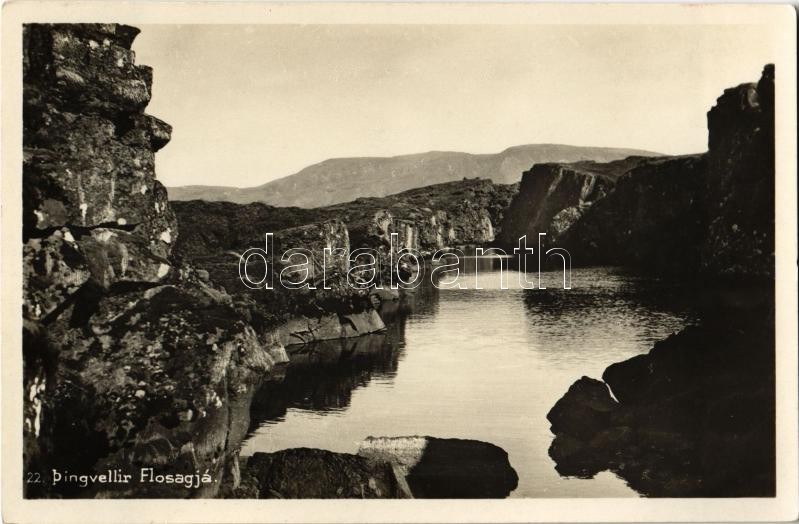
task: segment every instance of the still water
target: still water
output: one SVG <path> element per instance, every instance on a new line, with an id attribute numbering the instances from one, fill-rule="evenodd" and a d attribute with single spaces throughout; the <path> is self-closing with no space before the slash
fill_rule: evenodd
<path id="1" fill-rule="evenodd" d="M 543 272 L 542 282 L 548 290 L 521 290 L 516 271 L 499 268 L 497 259 L 463 259 L 460 283 L 469 289 L 436 289 L 427 282 L 407 301 L 384 306 L 382 313 L 388 328 L 385 333 L 291 349 L 292 361 L 282 382 L 266 384 L 253 401 L 251 430 L 240 451 L 243 456 L 295 447 L 308 447 L 354 453 L 365 437 L 423 435 L 483 440 L 504 448 L 520 480 L 511 497 L 625 497 L 638 495 L 613 473 L 603 472 L 591 480 L 559 477 L 547 452 L 552 439 L 546 414 L 574 381 L 585 375 L 598 379 L 608 365 L 648 351 L 653 343 L 697 320 L 685 295 L 666 283 L 605 268 L 573 269 L 570 289 L 562 290 L 562 272 Z M 500 289 L 503 273 L 508 289 Z"/>

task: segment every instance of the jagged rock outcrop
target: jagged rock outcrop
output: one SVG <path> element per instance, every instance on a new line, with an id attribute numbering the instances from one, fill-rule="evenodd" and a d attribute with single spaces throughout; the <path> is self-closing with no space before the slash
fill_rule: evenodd
<path id="1" fill-rule="evenodd" d="M 203 279 L 201 272 L 175 262 L 171 252 L 179 231 L 164 188 L 155 180 L 154 153 L 169 141 L 171 126 L 143 112 L 151 96 L 152 71 L 136 64 L 130 46 L 139 29 L 117 24 L 29 24 L 24 28 L 23 249 L 24 466 L 28 472 L 68 471 L 90 474 L 117 468 L 134 479 L 129 485 L 96 483 L 90 486 L 53 478 L 37 484 L 26 484 L 26 497 L 73 496 L 213 496 L 228 471 L 227 456 L 237 444 L 231 434 L 231 407 L 251 392 L 251 384 L 271 370 L 277 360 L 286 360 L 281 347 L 262 340 L 233 304 L 230 296 Z M 208 472 L 214 482 L 191 488 L 179 484 L 139 483 L 139 467 L 155 467 L 155 474 Z"/>
<path id="2" fill-rule="evenodd" d="M 562 229 L 556 237 L 558 245 L 567 249 L 579 264 L 627 266 L 658 274 L 691 273 L 698 267 L 700 247 L 705 230 L 706 201 L 702 190 L 707 165 L 705 154 L 655 158 L 641 163 L 619 178 L 616 184 L 606 197 L 599 200 L 568 228 Z"/>
<path id="3" fill-rule="evenodd" d="M 547 233 L 547 243 L 568 249 L 576 266 L 614 264 L 634 267 L 659 274 L 700 274 L 714 278 L 725 277 L 772 278 L 774 270 L 774 67 L 767 64 L 760 81 L 726 90 L 708 114 L 709 148 L 704 155 L 647 158 L 635 157 L 605 164 L 590 163 L 538 165 L 524 175 L 518 194 L 505 214 L 500 242 L 507 247 L 514 247 L 519 236 Z"/>
<path id="4" fill-rule="evenodd" d="M 177 235 L 175 218 L 167 204 L 166 191 L 154 178 L 154 153 L 169 141 L 171 127 L 142 112 L 150 97 L 151 69 L 134 64 L 130 45 L 138 29 L 117 25 L 31 25 L 24 30 L 23 228 L 26 277 L 38 285 L 26 286 L 25 311 L 29 319 L 40 320 L 68 299 L 83 283 L 90 282 L 106 289 L 117 282 L 159 282 L 170 269 L 167 259 Z"/>
<path id="5" fill-rule="evenodd" d="M 459 181 L 427 186 L 380 198 L 362 198 L 343 204 L 322 208 L 338 216 L 348 224 L 353 247 L 389 247 L 390 233 L 397 233 L 401 247 L 417 249 L 424 254 L 431 254 L 439 249 L 473 245 L 483 245 L 494 240 L 506 208 L 517 189 L 515 185 L 499 185 L 485 179 L 466 179 Z"/>
<path id="6" fill-rule="evenodd" d="M 537 164 L 523 174 L 519 190 L 505 212 L 501 225 L 502 232 L 498 240 L 501 245 L 514 248 L 521 236 L 527 235 L 531 244 L 535 242 L 539 233 L 545 233 L 550 236 L 550 241 L 567 231 L 593 204 L 606 196 L 619 178 L 632 169 L 647 162 L 648 157 L 630 157 L 605 164 L 587 161 L 570 164 Z"/>
<path id="7" fill-rule="evenodd" d="M 708 113 L 709 147 L 707 155 L 706 199 L 708 203 L 707 232 L 702 247 L 701 271 L 707 274 L 764 278 L 774 278 L 774 241 L 775 141 L 774 66 L 769 64 L 764 69 L 761 79 L 756 83 L 743 84 L 725 91 Z"/>

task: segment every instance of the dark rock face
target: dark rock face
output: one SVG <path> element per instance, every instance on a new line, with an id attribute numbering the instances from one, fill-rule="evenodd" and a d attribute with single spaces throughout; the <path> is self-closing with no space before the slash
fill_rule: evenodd
<path id="1" fill-rule="evenodd" d="M 694 273 L 699 266 L 700 248 L 705 231 L 706 200 L 702 197 L 703 183 L 707 165 L 705 155 L 688 155 L 679 157 L 665 157 L 642 162 L 619 178 L 613 189 L 606 197 L 599 200 L 568 228 L 556 237 L 558 245 L 568 249 L 577 262 L 602 265 L 620 265 L 658 274 Z"/>
<path id="2" fill-rule="evenodd" d="M 151 69 L 134 64 L 130 47 L 138 29 L 114 24 L 31 24 L 24 29 L 23 301 L 24 415 L 24 461 L 27 471 L 49 471 L 54 468 L 89 474 L 118 468 L 137 479 L 140 466 L 156 467 L 156 473 L 208 473 L 216 482 L 190 488 L 180 484 L 139 483 L 81 488 L 76 484 L 26 484 L 26 497 L 76 497 L 99 496 L 177 497 L 214 495 L 229 469 L 228 457 L 238 444 L 231 432 L 231 412 L 251 392 L 251 384 L 274 367 L 272 345 L 260 337 L 234 307 L 230 297 L 193 268 L 174 262 L 171 251 L 179 232 L 164 189 L 154 178 L 154 153 L 169 141 L 170 126 L 142 112 L 150 99 Z"/>
<path id="3" fill-rule="evenodd" d="M 272 453 L 257 453 L 248 459 L 244 468 L 243 483 L 245 490 L 241 490 L 235 495 L 260 498 L 404 498 L 400 492 L 391 465 L 386 462 L 375 461 L 356 455 L 305 448 L 295 448 Z"/>
<path id="4" fill-rule="evenodd" d="M 631 157 L 605 164 L 594 162 L 581 162 L 570 164 L 537 164 L 523 174 L 521 185 L 505 213 L 501 228 L 500 243 L 507 246 L 515 246 L 520 236 L 527 235 L 532 245 L 540 232 L 556 237 L 563 233 L 585 213 L 595 202 L 604 198 L 613 186 L 618 178 L 636 166 L 646 162 L 647 157 Z"/>
<path id="5" fill-rule="evenodd" d="M 63 25 L 27 25 L 24 32 L 23 228 L 26 280 L 37 284 L 26 286 L 25 311 L 29 319 L 40 320 L 66 301 L 86 281 L 104 288 L 119 282 L 160 282 L 170 270 L 167 258 L 177 234 L 175 218 L 166 202 L 166 192 L 154 177 L 154 152 L 169 141 L 171 127 L 142 112 L 150 97 L 151 70 L 134 64 L 130 45 L 138 29 L 116 25 Z"/>
<path id="6" fill-rule="evenodd" d="M 702 270 L 707 273 L 729 276 L 744 275 L 762 278 L 774 278 L 774 176 L 775 170 L 774 65 L 766 65 L 759 83 L 745 84 L 725 91 L 708 113 L 709 142 L 707 179 L 706 186 L 709 217 L 707 224 L 707 235 L 702 246 Z"/>
<path id="7" fill-rule="evenodd" d="M 764 321 L 762 314 L 752 321 L 753 312 L 737 313 L 726 311 L 727 315 L 703 326 L 690 327 L 656 344 L 650 352 L 610 366 L 603 373 L 604 383 L 584 377 L 573 385 L 548 414 L 555 437 L 549 451 L 560 474 L 590 478 L 601 470 L 611 470 L 624 479 L 636 490 L 648 496 L 683 497 L 702 497 L 775 496 L 775 425 L 773 316 Z M 608 386 L 617 399 L 611 398 Z"/>
<path id="8" fill-rule="evenodd" d="M 774 271 L 774 67 L 767 65 L 759 82 L 726 90 L 708 114 L 709 150 L 705 155 L 648 158 L 634 157 L 606 164 L 586 163 L 536 165 L 524 175 L 519 193 L 505 214 L 500 242 L 509 247 L 515 246 L 519 236 L 535 237 L 539 233 L 547 233 L 548 245 L 556 244 L 569 250 L 574 265 L 625 265 L 660 274 L 701 274 L 712 278 L 725 277 L 773 278 Z"/>
<path id="9" fill-rule="evenodd" d="M 519 236 L 528 235 L 528 245 L 536 245 L 538 233 L 546 233 L 542 243 L 544 249 L 554 246 L 565 248 L 572 254 L 573 265 L 620 265 L 660 274 L 695 272 L 699 262 L 699 252 L 704 230 L 705 202 L 703 192 L 706 163 L 703 154 L 672 157 L 632 157 L 611 163 L 547 164 L 535 166 L 524 175 L 520 191 L 505 214 L 500 244 L 509 247 L 517 245 Z"/>
<path id="10" fill-rule="evenodd" d="M 590 263 L 613 263 L 647 268 L 658 273 L 697 274 L 704 277 L 696 292 L 696 303 L 705 310 L 702 325 L 692 326 L 656 344 L 649 353 L 609 366 L 603 374 L 604 383 L 586 378 L 577 381 L 547 415 L 556 436 L 549 451 L 560 474 L 590 477 L 602 470 L 611 470 L 644 495 L 722 497 L 775 496 L 775 483 L 774 266 L 774 145 L 773 66 L 766 66 L 759 84 L 745 84 L 726 91 L 708 114 L 709 152 L 703 155 L 650 160 L 621 177 L 611 192 L 587 211 L 561 239 L 577 255 L 582 248 Z M 742 289 L 742 282 L 758 282 L 747 289 Z"/>

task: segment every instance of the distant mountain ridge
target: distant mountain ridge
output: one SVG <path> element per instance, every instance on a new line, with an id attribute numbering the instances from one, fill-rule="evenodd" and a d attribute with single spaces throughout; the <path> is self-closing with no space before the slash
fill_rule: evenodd
<path id="1" fill-rule="evenodd" d="M 243 204 L 257 202 L 278 206 L 293 206 L 311 208 L 346 202 L 362 197 L 381 197 L 428 185 L 475 177 L 490 179 L 495 183 L 506 184 L 519 182 L 523 172 L 538 163 L 592 161 L 607 162 L 634 156 L 660 156 L 659 153 L 634 149 L 574 146 L 553 144 L 533 144 L 510 147 L 497 154 L 476 154 L 438 151 L 390 157 L 361 157 L 329 159 L 307 167 L 296 173 L 255 187 L 245 188 L 194 185 L 168 188 L 170 200 L 191 200 L 226 201 Z"/>

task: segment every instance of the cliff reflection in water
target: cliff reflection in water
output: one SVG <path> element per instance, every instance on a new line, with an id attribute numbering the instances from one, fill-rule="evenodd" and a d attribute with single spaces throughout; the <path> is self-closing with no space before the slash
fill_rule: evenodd
<path id="1" fill-rule="evenodd" d="M 271 381 L 262 386 L 253 400 L 251 416 L 255 424 L 262 422 L 275 422 L 283 420 L 289 408 L 312 410 L 320 414 L 330 411 L 341 411 L 349 406 L 353 390 L 365 386 L 373 379 L 390 381 L 396 373 L 401 347 L 401 324 L 390 327 L 391 332 L 361 336 L 356 338 L 317 342 L 288 348 L 291 362 L 282 381 Z"/>
<path id="2" fill-rule="evenodd" d="M 491 443 L 507 451 L 510 464 L 518 472 L 519 482 L 511 497 L 535 497 L 636 496 L 635 492 L 613 473 L 603 472 L 590 479 L 561 478 L 547 452 L 552 440 L 546 414 L 569 386 L 583 375 L 599 376 L 607 366 L 650 350 L 654 343 L 694 322 L 696 315 L 681 297 L 691 289 L 673 288 L 672 298 L 659 302 L 661 282 L 626 274 L 611 268 L 583 268 L 572 271 L 572 290 L 558 289 L 563 274 L 555 271 L 541 274 L 547 290 L 523 290 L 518 287 L 518 273 L 509 269 L 505 275 L 509 289 L 500 289 L 499 259 L 464 259 L 461 266 L 464 289 L 436 289 L 426 283 L 402 302 L 384 303 L 382 313 L 388 329 L 382 334 L 293 348 L 284 381 L 266 384 L 255 396 L 249 435 L 242 447 L 242 456 L 304 446 L 346 453 L 355 453 L 368 436 L 392 437 L 414 435 L 477 440 Z"/>
<path id="3" fill-rule="evenodd" d="M 287 348 L 291 361 L 282 380 L 271 381 L 263 384 L 252 401 L 250 431 L 254 431 L 260 424 L 271 424 L 282 421 L 289 409 L 309 410 L 321 415 L 330 412 L 342 411 L 349 407 L 354 389 L 367 386 L 373 380 L 390 383 L 395 376 L 405 348 L 405 331 L 406 317 L 411 311 L 420 318 L 434 316 L 439 291 L 432 286 L 423 286 L 413 295 L 405 297 L 402 301 L 384 302 L 379 311 L 386 325 L 385 332 L 353 338 L 321 341 L 303 345 L 294 345 Z"/>

